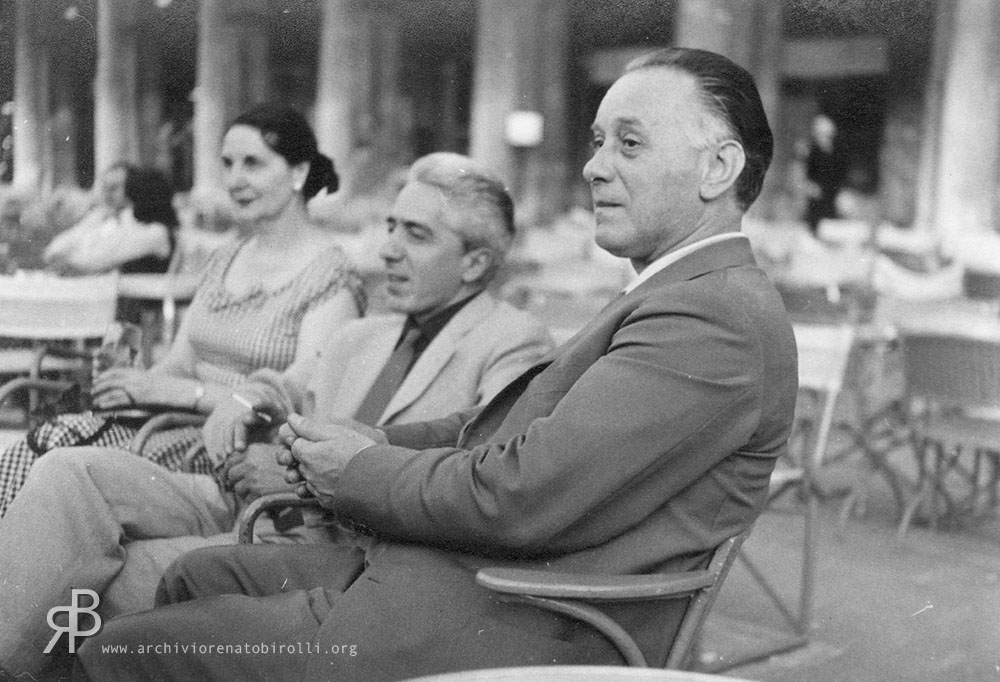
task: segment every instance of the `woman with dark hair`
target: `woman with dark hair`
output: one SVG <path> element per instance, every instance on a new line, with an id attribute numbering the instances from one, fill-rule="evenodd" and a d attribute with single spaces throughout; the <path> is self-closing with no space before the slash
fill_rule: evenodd
<path id="1" fill-rule="evenodd" d="M 85 445 L 126 448 L 141 422 L 112 416 L 117 411 L 134 412 L 143 405 L 208 414 L 220 402 L 229 400 L 250 372 L 267 367 L 280 372 L 296 358 L 317 358 L 325 340 L 345 321 L 360 316 L 364 303 L 359 279 L 330 232 L 307 218 L 306 202 L 321 190 L 336 191 L 339 182 L 331 161 L 317 150 L 314 133 L 300 113 L 283 105 L 261 105 L 236 118 L 228 128 L 222 144 L 223 177 L 232 205 L 232 214 L 246 238 L 218 250 L 208 264 L 196 294 L 165 357 L 149 370 L 111 368 L 95 378 L 92 399 L 96 414 L 62 415 L 39 426 L 0 456 L 0 517 L 20 488 L 34 459 L 52 448 Z M 142 453 L 147 458 L 170 469 L 181 468 L 189 448 L 202 440 L 199 428 L 185 427 L 155 434 Z M 211 474 L 220 464 L 202 456 L 194 462 L 194 472 Z"/>
<path id="2" fill-rule="evenodd" d="M 116 269 L 129 273 L 151 273 L 166 272 L 175 246 L 178 220 L 172 204 L 173 192 L 165 176 L 156 169 L 136 167 L 119 161 L 105 171 L 100 182 L 99 203 L 74 226 L 56 236 L 43 253 L 43 259 L 48 266 L 64 274 L 92 274 Z"/>

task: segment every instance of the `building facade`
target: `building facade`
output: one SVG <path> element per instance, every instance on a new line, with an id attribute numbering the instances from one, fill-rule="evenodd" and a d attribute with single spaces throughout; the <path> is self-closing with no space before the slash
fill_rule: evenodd
<path id="1" fill-rule="evenodd" d="M 589 153 L 589 124 L 601 96 L 628 58 L 647 49 L 674 44 L 716 50 L 744 65 L 756 78 L 776 134 L 776 157 L 763 197 L 752 210 L 763 217 L 785 217 L 798 211 L 802 188 L 795 156 L 815 114 L 822 112 L 837 121 L 850 187 L 878 202 L 880 219 L 937 231 L 996 230 L 1000 119 L 1000 4 L 987 0 L 385 0 L 0 0 L 0 30 L 6 37 L 0 72 L 0 96 L 12 99 L 13 185 L 24 191 L 68 182 L 88 186 L 97 172 L 119 158 L 161 166 L 180 188 L 210 189 L 219 179 L 218 149 L 226 122 L 249 104 L 269 99 L 294 103 L 312 118 L 323 150 L 334 158 L 349 192 L 362 192 L 421 154 L 440 149 L 467 152 L 500 170 L 518 197 L 524 223 L 544 222 L 587 197 L 579 172 Z"/>

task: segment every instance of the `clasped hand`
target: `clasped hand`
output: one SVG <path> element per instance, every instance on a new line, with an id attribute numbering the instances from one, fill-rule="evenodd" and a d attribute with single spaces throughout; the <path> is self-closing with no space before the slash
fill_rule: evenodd
<path id="1" fill-rule="evenodd" d="M 332 507 L 335 486 L 347 465 L 356 454 L 370 445 L 387 442 L 382 432 L 349 419 L 334 423 L 314 421 L 293 413 L 279 430 L 279 439 L 285 447 L 277 456 L 278 463 L 286 467 L 285 481 L 296 486 L 296 492 L 303 497 L 316 497 L 324 507 Z"/>

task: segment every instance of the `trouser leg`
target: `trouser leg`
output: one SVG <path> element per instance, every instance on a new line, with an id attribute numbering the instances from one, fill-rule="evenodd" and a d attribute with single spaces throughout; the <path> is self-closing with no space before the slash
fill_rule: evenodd
<path id="1" fill-rule="evenodd" d="M 102 633 L 86 642 L 79 655 L 79 678 L 105 681 L 143 679 L 172 680 L 301 680 L 309 658 L 345 655 L 341 652 L 320 651 L 315 640 L 316 631 L 337 597 L 363 571 L 364 554 L 356 548 L 329 546 L 255 546 L 210 547 L 185 555 L 165 573 L 159 598 L 171 605 L 113 620 Z"/>
<path id="2" fill-rule="evenodd" d="M 70 605 L 71 588 L 85 588 L 101 592 L 121 568 L 126 556 L 124 545 L 129 539 L 214 534 L 228 530 L 232 524 L 231 512 L 219 503 L 214 482 L 209 477 L 172 473 L 123 451 L 94 448 L 56 449 L 39 459 L 0 526 L 0 666 L 15 674 L 37 671 L 47 661 L 43 651 L 54 633 L 46 618 L 51 607 Z M 57 646 L 65 650 L 65 635 Z"/>
<path id="3" fill-rule="evenodd" d="M 303 678 L 308 657 L 317 654 L 312 648 L 319 621 L 313 609 L 325 614 L 330 608 L 323 589 L 310 591 L 300 590 L 267 598 L 226 595 L 193 601 L 120 617 L 107 624 L 101 633 L 87 640 L 79 651 L 74 679 L 104 682 L 147 680 L 186 682 L 193 680 L 205 682 L 297 682 Z"/>
<path id="4" fill-rule="evenodd" d="M 157 590 L 156 601 L 158 605 L 175 603 L 223 594 L 242 594 L 255 597 L 272 595 L 297 589 L 309 589 L 322 586 L 337 592 L 343 592 L 360 575 L 364 565 L 364 552 L 358 548 L 330 545 L 234 545 L 236 546 L 206 548 L 189 553 L 176 562 L 165 572 Z"/>

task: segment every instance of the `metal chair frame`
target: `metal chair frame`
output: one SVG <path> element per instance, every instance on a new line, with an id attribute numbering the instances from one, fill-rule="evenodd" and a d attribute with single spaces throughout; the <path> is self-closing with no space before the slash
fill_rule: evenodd
<path id="1" fill-rule="evenodd" d="M 649 667 L 645 657 L 630 634 L 594 604 L 691 598 L 669 650 L 664 667 L 670 669 L 685 669 L 691 666 L 701 629 L 736 555 L 749 533 L 749 529 L 719 544 L 713 553 L 708 567 L 702 570 L 638 575 L 599 575 L 497 567 L 481 569 L 476 576 L 477 583 L 501 595 L 506 600 L 523 603 L 571 617 L 593 627 L 612 643 L 630 667 Z"/>

